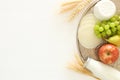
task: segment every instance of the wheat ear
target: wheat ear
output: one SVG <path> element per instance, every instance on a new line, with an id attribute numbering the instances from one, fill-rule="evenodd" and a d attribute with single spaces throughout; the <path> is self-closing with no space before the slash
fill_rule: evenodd
<path id="1" fill-rule="evenodd" d="M 75 60 L 72 64 L 71 62 L 68 66 L 68 69 L 74 70 L 74 71 L 82 73 L 95 78 L 96 80 L 100 80 L 100 79 L 93 75 L 90 71 L 85 68 L 84 69 L 84 64 L 80 58 L 79 54 L 75 54 Z"/>

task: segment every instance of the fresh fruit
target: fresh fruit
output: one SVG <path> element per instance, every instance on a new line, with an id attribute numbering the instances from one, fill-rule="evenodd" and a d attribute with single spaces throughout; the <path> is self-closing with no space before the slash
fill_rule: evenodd
<path id="1" fill-rule="evenodd" d="M 118 19 L 120 16 L 120 15 L 114 15 L 111 19 L 104 21 L 99 22 L 95 24 L 94 29 L 94 31 L 97 37 L 100 38 L 104 38 L 105 39 L 111 37 L 115 35 L 120 35 L 120 20 Z M 107 34 L 103 35 L 103 32 Z M 99 36 L 98 34 L 99 32 Z"/>
<path id="2" fill-rule="evenodd" d="M 80 43 L 83 47 L 91 49 L 94 48 L 99 44 L 100 44 L 102 39 L 97 38 L 95 34 L 94 33 L 94 29 L 93 31 L 94 26 L 98 20 L 96 19 L 92 13 L 85 15 L 82 19 L 79 27 L 78 34 L 78 38 Z M 95 25 L 97 26 L 96 29 L 99 29 L 99 26 Z M 100 33 L 96 33 L 100 36 L 102 36 L 98 34 Z M 101 31 L 103 30 L 101 29 L 100 29 Z"/>
<path id="3" fill-rule="evenodd" d="M 120 46 L 120 36 L 118 35 L 114 35 L 116 36 L 113 36 L 106 40 L 108 41 L 108 42 L 113 44 L 117 46 Z"/>
<path id="4" fill-rule="evenodd" d="M 119 55 L 119 51 L 117 47 L 115 45 L 111 44 L 105 44 L 103 45 L 99 48 L 98 53 L 99 58 L 103 63 L 108 64 L 112 64 L 113 63 L 118 59 Z"/>

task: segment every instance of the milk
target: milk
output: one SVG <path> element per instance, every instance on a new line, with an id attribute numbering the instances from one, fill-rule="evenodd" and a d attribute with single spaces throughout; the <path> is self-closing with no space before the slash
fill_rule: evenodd
<path id="1" fill-rule="evenodd" d="M 89 58 L 88 58 L 84 65 L 85 67 L 86 68 L 92 72 L 95 76 L 103 80 L 120 80 L 120 72 L 117 70 L 107 65 L 93 59 Z"/>

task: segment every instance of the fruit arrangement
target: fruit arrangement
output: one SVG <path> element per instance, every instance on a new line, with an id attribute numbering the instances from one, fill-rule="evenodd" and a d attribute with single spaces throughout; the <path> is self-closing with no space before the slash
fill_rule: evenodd
<path id="1" fill-rule="evenodd" d="M 82 19 L 80 23 L 80 27 L 78 31 L 78 35 L 79 43 L 84 47 L 88 49 L 93 49 L 95 48 L 104 42 L 106 44 L 101 45 L 97 50 L 97 53 L 96 53 L 100 61 L 104 63 L 105 64 L 112 64 L 116 62 L 118 60 L 119 56 L 119 51 L 118 47 L 120 46 L 120 15 L 116 14 L 116 10 L 117 12 L 115 5 L 112 1 L 108 0 L 107 1 L 101 0 L 103 1 L 99 1 L 94 7 L 94 9 L 93 13 L 89 13 L 85 15 Z M 104 5 L 108 5 L 109 6 L 104 6 Z"/>
<path id="2" fill-rule="evenodd" d="M 79 12 L 81 13 L 80 22 L 78 30 L 78 37 L 77 35 L 78 42 L 78 46 L 80 53 L 81 56 L 79 58 L 79 54 L 77 57 L 75 56 L 77 62 L 74 62 L 77 64 L 72 65 L 74 64 L 70 65 L 70 67 L 71 69 L 77 71 L 77 72 L 81 72 L 88 75 L 93 77 L 97 79 L 95 80 L 120 80 L 120 76 L 119 78 L 120 72 L 120 58 L 119 54 L 120 46 L 120 14 L 118 10 L 120 10 L 119 5 L 119 0 L 76 0 L 75 3 L 73 2 L 67 3 L 68 8 L 63 10 L 62 12 L 67 11 L 73 10 L 74 11 L 72 15 L 72 17 L 75 17 Z M 72 7 L 72 6 L 73 4 L 77 4 L 80 6 Z M 65 3 L 64 5 L 66 5 Z M 82 2 L 84 3 L 81 3 Z M 111 76 L 108 76 L 109 75 Z"/>
<path id="3" fill-rule="evenodd" d="M 78 38 L 80 45 L 80 51 L 83 58 L 84 60 L 87 56 L 88 57 L 87 61 L 86 61 L 84 66 L 89 70 L 96 76 L 100 79 L 103 80 L 120 80 L 120 76 L 119 78 L 120 72 L 113 69 L 115 68 L 117 69 L 115 65 L 119 65 L 118 63 L 120 59 L 119 58 L 120 37 L 120 16 L 118 12 L 115 4 L 110 0 L 100 0 L 93 8 L 93 12 L 89 13 L 88 13 L 81 19 L 78 32 Z M 109 77 L 106 75 L 108 75 L 108 73 L 113 76 Z M 114 72 L 115 75 L 112 75 L 114 74 L 110 72 Z M 84 53 L 85 49 L 87 51 Z M 113 66 L 111 69 L 111 65 Z M 95 55 L 96 57 L 96 58 L 94 57 Z M 93 66 L 97 65 L 96 66 L 96 67 Z M 118 70 L 120 70 L 119 68 Z M 105 6 L 106 5 L 108 6 Z M 89 59 L 90 58 L 92 59 Z M 97 60 L 99 61 L 96 61 Z M 109 72 L 106 72 L 107 71 Z"/>

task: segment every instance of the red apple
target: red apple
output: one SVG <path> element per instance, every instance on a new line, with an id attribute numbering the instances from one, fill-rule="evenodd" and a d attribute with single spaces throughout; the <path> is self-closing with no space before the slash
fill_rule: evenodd
<path id="1" fill-rule="evenodd" d="M 110 44 L 105 44 L 103 45 L 99 48 L 98 53 L 99 58 L 103 63 L 107 64 L 111 64 L 115 62 L 117 60 L 119 56 L 119 52 L 118 48 L 114 45 Z"/>

